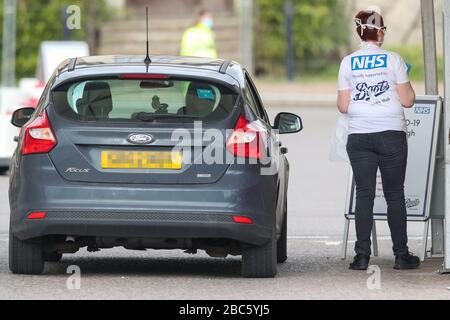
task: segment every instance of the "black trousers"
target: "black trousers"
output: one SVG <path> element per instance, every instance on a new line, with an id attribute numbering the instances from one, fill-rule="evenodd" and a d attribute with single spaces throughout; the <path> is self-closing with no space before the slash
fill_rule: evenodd
<path id="1" fill-rule="evenodd" d="M 384 194 L 387 204 L 387 217 L 393 243 L 394 256 L 408 253 L 407 238 L 407 216 L 405 203 L 404 186 L 408 149 L 406 133 L 402 131 L 386 131 L 377 133 L 359 134 L 350 134 L 348 138 L 347 151 L 353 171 L 356 187 L 356 200 L 355 219 L 357 240 L 355 246 L 356 254 L 371 255 L 371 233 L 373 225 L 373 211 L 376 186 L 377 169 L 380 169 Z"/>

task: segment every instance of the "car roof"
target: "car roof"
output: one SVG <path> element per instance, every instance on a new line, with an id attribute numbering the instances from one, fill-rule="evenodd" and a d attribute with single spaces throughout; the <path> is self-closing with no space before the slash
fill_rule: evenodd
<path id="1" fill-rule="evenodd" d="M 243 69 L 237 62 L 220 59 L 197 57 L 165 56 L 150 56 L 151 62 L 148 66 L 144 63 L 145 56 L 135 55 L 108 55 L 104 56 L 91 56 L 68 59 L 61 63 L 56 71 L 57 83 L 61 83 L 78 76 L 97 75 L 101 75 L 111 73 L 137 73 L 154 72 L 180 74 L 197 76 L 201 75 L 219 80 L 230 82 L 233 78 L 238 85 L 243 85 Z"/>

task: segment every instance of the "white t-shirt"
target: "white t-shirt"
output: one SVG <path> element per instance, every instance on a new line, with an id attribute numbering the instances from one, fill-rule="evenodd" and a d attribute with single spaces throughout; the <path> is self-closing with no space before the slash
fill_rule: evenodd
<path id="1" fill-rule="evenodd" d="M 408 83 L 409 79 L 406 65 L 402 58 L 396 53 L 384 50 L 374 44 L 362 43 L 361 49 L 345 57 L 341 63 L 339 73 L 339 91 L 347 90 L 351 90 L 350 102 L 347 114 L 349 119 L 349 133 L 369 133 L 380 132 L 389 130 L 406 131 L 405 115 L 396 88 L 397 84 Z"/>

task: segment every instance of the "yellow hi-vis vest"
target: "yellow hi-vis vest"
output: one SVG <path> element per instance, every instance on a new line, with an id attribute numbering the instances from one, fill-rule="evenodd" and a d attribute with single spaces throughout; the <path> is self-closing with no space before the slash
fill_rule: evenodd
<path id="1" fill-rule="evenodd" d="M 200 23 L 195 26 L 190 28 L 185 31 L 182 38 L 180 54 L 182 56 L 193 56 L 213 58 L 217 58 L 217 53 L 215 49 L 214 36 L 214 32 L 209 28 L 205 26 L 201 23 Z"/>

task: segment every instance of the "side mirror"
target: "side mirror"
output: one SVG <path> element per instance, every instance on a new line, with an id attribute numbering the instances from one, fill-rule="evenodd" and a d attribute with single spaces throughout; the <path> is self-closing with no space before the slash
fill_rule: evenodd
<path id="1" fill-rule="evenodd" d="M 281 112 L 283 113 L 280 113 L 276 116 L 275 121 L 274 128 L 279 130 L 279 134 L 287 134 L 300 132 L 303 129 L 302 120 L 300 117 L 294 114 L 285 112 Z"/>
<path id="2" fill-rule="evenodd" d="M 35 111 L 35 110 L 36 109 L 27 107 L 28 108 L 22 108 L 15 111 L 12 116 L 11 123 L 15 126 L 20 128 L 22 127 L 28 122 Z"/>

